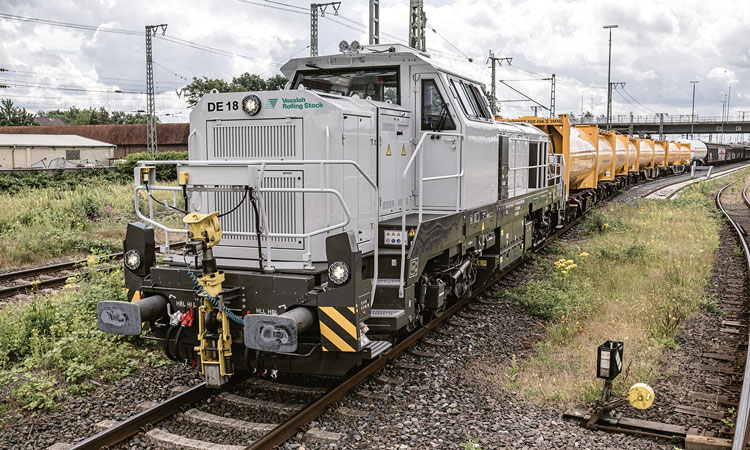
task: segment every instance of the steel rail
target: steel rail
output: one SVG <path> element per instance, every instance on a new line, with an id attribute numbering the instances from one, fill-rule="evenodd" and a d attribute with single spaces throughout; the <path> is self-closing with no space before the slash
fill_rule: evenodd
<path id="1" fill-rule="evenodd" d="M 342 398 L 350 391 L 357 387 L 382 368 L 389 362 L 402 354 L 456 313 L 505 276 L 531 259 L 527 256 L 523 256 L 507 267 L 469 296 L 459 300 L 442 313 L 436 313 L 435 318 L 422 328 L 407 337 L 396 346 L 385 352 L 383 356 L 371 362 L 318 400 L 247 447 L 246 450 L 261 450 L 270 449 L 280 445 L 295 434 L 297 430 L 323 414 L 327 408 Z M 583 219 L 585 214 L 573 220 L 548 238 L 534 250 L 539 251 L 569 230 Z"/>
<path id="2" fill-rule="evenodd" d="M 324 413 L 327 408 L 342 398 L 350 391 L 357 387 L 382 368 L 391 360 L 402 354 L 481 294 L 511 272 L 532 258 L 525 255 L 501 271 L 494 277 L 470 295 L 458 301 L 442 312 L 435 313 L 434 319 L 428 324 L 407 337 L 396 346 L 387 351 L 379 358 L 372 361 L 342 383 L 247 447 L 246 450 L 270 449 L 283 443 L 295 434 L 298 430 Z M 145 411 L 91 437 L 75 445 L 70 450 L 91 450 L 112 446 L 136 434 L 173 415 L 186 405 L 198 402 L 212 395 L 211 391 L 202 383 Z M 543 249 L 583 220 L 587 213 L 602 203 L 599 203 L 582 215 L 577 217 L 550 236 L 533 250 L 538 251 Z M 606 201 L 620 194 L 616 193 L 603 201 Z"/>
<path id="3" fill-rule="evenodd" d="M 79 265 L 84 264 L 88 261 L 85 258 L 80 260 L 70 261 L 52 264 L 8 272 L 0 273 L 0 283 L 11 281 L 21 278 L 26 278 L 38 275 L 72 269 Z M 122 252 L 107 255 L 107 257 L 115 258 L 122 257 Z"/>
<path id="4" fill-rule="evenodd" d="M 198 402 L 213 395 L 214 391 L 207 389 L 205 381 L 167 400 L 91 437 L 73 446 L 68 450 L 97 450 L 109 447 L 121 442 L 156 423 L 169 417 L 186 405 Z"/>
<path id="5" fill-rule="evenodd" d="M 19 279 L 74 269 L 87 263 L 88 259 L 80 259 L 82 260 L 69 261 L 9 272 L 0 273 L 0 283 L 7 283 Z M 5 298 L 35 290 L 63 286 L 68 278 L 72 276 L 80 275 L 80 272 L 46 279 L 37 279 L 31 282 L 12 286 L 0 287 L 0 298 Z M 100 259 L 111 259 L 118 260 L 123 257 L 123 252 L 116 252 L 104 256 Z M 173 248 L 185 245 L 181 241 L 172 245 Z"/>
<path id="6" fill-rule="evenodd" d="M 743 382 L 736 420 L 732 446 L 732 450 L 745 450 L 748 440 L 748 430 L 750 430 L 750 344 L 749 342 L 743 377 Z M 734 221 L 722 203 L 721 198 L 722 193 L 729 187 L 745 178 L 741 178 L 737 180 L 727 184 L 718 191 L 715 198 L 716 205 L 722 212 L 736 232 L 743 249 L 748 269 L 745 276 L 747 281 L 747 274 L 750 273 L 750 250 L 742 230 L 738 223 Z M 750 202 L 747 197 L 748 183 L 743 190 L 742 195 L 746 206 L 750 209 Z"/>
<path id="7" fill-rule="evenodd" d="M 709 181 L 702 176 L 691 179 L 683 180 L 677 180 L 663 185 L 645 193 L 640 196 L 642 198 L 646 198 L 660 191 L 675 185 L 689 181 L 693 181 L 697 182 L 702 180 Z M 711 179 L 715 179 L 721 176 L 725 176 L 748 167 L 750 167 L 750 164 L 745 164 L 735 167 L 727 168 L 721 171 L 713 173 Z M 667 198 L 672 198 L 676 193 L 680 192 L 683 188 L 691 185 L 691 183 L 669 194 Z"/>

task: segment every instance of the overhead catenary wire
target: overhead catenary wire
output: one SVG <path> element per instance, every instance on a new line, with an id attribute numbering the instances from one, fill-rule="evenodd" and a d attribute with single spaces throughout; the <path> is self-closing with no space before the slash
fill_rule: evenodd
<path id="1" fill-rule="evenodd" d="M 643 107 L 645 109 L 655 114 L 659 114 L 657 112 L 647 107 L 641 103 L 636 99 L 623 87 L 622 90 L 624 93 L 639 105 Z"/>
<path id="2" fill-rule="evenodd" d="M 615 91 L 622 99 L 633 107 L 636 111 L 640 112 L 644 112 L 644 110 L 636 105 L 633 101 L 630 100 L 626 97 L 619 91 L 622 89 L 615 89 Z"/>
<path id="3" fill-rule="evenodd" d="M 98 32 L 112 33 L 142 37 L 144 32 L 133 30 L 111 28 L 66 22 L 0 13 L 0 18 L 25 22 L 37 23 L 52 26 Z M 162 36 L 158 34 L 155 38 L 164 41 L 219 55 L 231 57 L 236 57 L 273 65 L 280 66 L 281 63 L 262 59 L 220 49 L 206 45 L 194 42 L 170 35 Z M 239 0 L 237 1 L 249 2 L 249 0 Z"/>

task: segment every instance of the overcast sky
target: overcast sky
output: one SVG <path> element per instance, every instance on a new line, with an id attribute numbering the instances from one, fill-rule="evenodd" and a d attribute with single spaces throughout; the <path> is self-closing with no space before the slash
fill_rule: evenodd
<path id="1" fill-rule="evenodd" d="M 557 113 L 591 111 L 604 115 L 606 108 L 607 56 L 607 32 L 601 26 L 614 23 L 612 54 L 612 81 L 625 82 L 625 88 L 614 94 L 613 114 L 691 114 L 691 80 L 697 80 L 696 115 L 720 117 L 724 98 L 731 86 L 730 115 L 750 110 L 750 1 L 723 1 L 671 0 L 655 1 L 424 0 L 428 22 L 427 47 L 435 59 L 446 62 L 490 84 L 490 72 L 485 60 L 491 48 L 497 57 L 513 57 L 512 65 L 502 64 L 497 76 L 520 90 L 546 106 L 550 101 L 550 83 L 542 79 L 557 75 Z M 93 106 L 130 112 L 145 109 L 145 59 L 144 24 L 168 23 L 167 37 L 185 40 L 218 50 L 220 54 L 157 38 L 153 41 L 158 113 L 164 122 L 187 121 L 188 111 L 176 91 L 194 76 L 230 78 L 247 71 L 267 77 L 278 73 L 278 67 L 291 56 L 309 55 L 309 3 L 296 0 L 278 0 L 296 7 L 285 7 L 263 0 L 149 0 L 1 0 L 0 14 L 90 26 L 95 30 L 56 26 L 0 17 L 0 69 L 8 69 L 0 74 L 0 97 L 9 98 L 30 110 Z M 320 54 L 336 53 L 339 40 L 367 42 L 367 0 L 343 0 L 338 18 L 330 14 L 320 20 Z M 408 0 L 381 0 L 381 42 L 406 41 L 408 33 Z M 527 115 L 531 112 L 530 103 L 504 102 L 503 116 Z M 522 98 L 501 85 L 497 90 L 502 101 Z M 130 30 L 138 34 L 105 32 L 101 29 Z"/>

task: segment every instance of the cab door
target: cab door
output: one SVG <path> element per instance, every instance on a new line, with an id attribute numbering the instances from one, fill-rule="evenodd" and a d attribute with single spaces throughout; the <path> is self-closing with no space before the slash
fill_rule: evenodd
<path id="1" fill-rule="evenodd" d="M 415 110 L 417 114 L 417 140 L 426 132 L 441 132 L 456 133 L 456 124 L 457 120 L 449 103 L 449 97 L 440 80 L 436 75 L 425 75 L 416 81 Z M 429 136 L 425 138 L 421 152 L 423 160 L 423 178 L 438 177 L 460 174 L 462 157 L 461 140 L 456 136 Z M 453 211 L 458 209 L 460 200 L 461 178 L 448 178 L 440 180 L 423 182 L 423 210 Z M 418 187 L 419 179 L 419 159 L 415 164 L 416 183 Z"/>

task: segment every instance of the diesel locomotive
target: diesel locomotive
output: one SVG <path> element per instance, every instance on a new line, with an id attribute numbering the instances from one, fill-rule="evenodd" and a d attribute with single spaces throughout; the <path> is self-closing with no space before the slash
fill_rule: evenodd
<path id="1" fill-rule="evenodd" d="M 530 118 L 506 121 L 493 116 L 480 82 L 433 61 L 429 54 L 400 45 L 343 46 L 342 54 L 292 59 L 281 70 L 290 81 L 285 90 L 241 93 L 207 93 L 191 111 L 188 161 L 141 161 L 134 171 L 136 223 L 128 225 L 124 247 L 124 270 L 129 302 L 101 301 L 98 305 L 98 325 L 103 332 L 126 335 L 148 334 L 162 342 L 168 357 L 197 365 L 210 387 L 221 387 L 237 372 L 342 375 L 384 353 L 400 338 L 482 284 L 594 202 L 637 179 L 679 169 L 690 163 L 690 147 L 601 132 L 595 126 L 571 127 L 565 116 L 550 119 Z M 156 184 L 156 169 L 161 165 L 175 166 L 178 180 L 172 185 Z M 182 211 L 184 227 L 170 227 L 158 219 L 166 209 Z M 155 230 L 165 233 L 164 258 L 156 260 Z M 169 204 L 155 200 L 153 192 L 171 191 L 175 201 Z M 185 245 L 178 250 L 169 247 L 170 236 L 184 236 Z"/>

